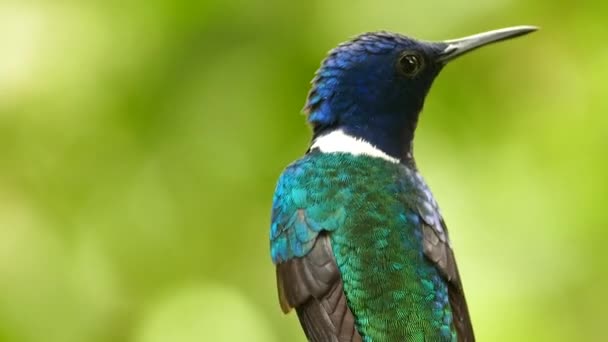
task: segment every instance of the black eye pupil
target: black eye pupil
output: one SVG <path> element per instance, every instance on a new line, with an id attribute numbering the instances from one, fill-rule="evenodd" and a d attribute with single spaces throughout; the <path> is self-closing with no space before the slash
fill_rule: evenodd
<path id="1" fill-rule="evenodd" d="M 421 68 L 421 60 L 419 56 L 415 54 L 406 54 L 401 57 L 400 62 L 400 66 L 401 72 L 407 76 L 413 76 L 417 74 Z"/>

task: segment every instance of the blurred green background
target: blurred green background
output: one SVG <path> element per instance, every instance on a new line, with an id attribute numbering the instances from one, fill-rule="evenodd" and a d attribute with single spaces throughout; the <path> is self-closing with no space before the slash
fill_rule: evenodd
<path id="1" fill-rule="evenodd" d="M 300 113 L 313 74 L 328 49 L 359 32 L 385 29 L 431 40 L 447 39 L 517 24 L 541 25 L 539 33 L 475 52 L 445 69 L 431 92 L 417 134 L 416 153 L 419 164 L 440 203 L 450 229 L 479 341 L 600 341 L 605 339 L 608 239 L 606 206 L 608 202 L 607 115 L 608 46 L 605 2 L 501 1 L 241 1 L 0 1 L 0 341 L 136 341 L 304 341 L 296 316 L 282 316 L 276 297 L 274 271 L 268 252 L 269 212 L 275 181 L 284 166 L 305 152 L 310 134 Z"/>

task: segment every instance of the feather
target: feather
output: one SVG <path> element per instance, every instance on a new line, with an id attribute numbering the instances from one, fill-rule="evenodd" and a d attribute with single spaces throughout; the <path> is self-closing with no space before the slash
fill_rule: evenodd
<path id="1" fill-rule="evenodd" d="M 327 234 L 320 234 L 311 250 L 306 256 L 292 259 L 277 265 L 276 269 L 279 298 L 282 310 L 286 313 L 295 308 L 303 328 L 309 341 L 318 342 L 334 341 L 339 342 L 350 342 L 361 341 L 361 337 L 356 330 L 354 317 L 347 305 L 342 283 Z"/>

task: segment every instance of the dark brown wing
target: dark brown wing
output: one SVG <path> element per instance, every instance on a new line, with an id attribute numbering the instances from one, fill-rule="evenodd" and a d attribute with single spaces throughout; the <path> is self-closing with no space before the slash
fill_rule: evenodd
<path id="1" fill-rule="evenodd" d="M 448 282 L 449 301 L 453 311 L 454 324 L 458 334 L 458 342 L 474 342 L 475 338 L 459 274 L 456 264 L 454 254 L 445 234 L 440 233 L 447 231 L 443 219 L 438 222 L 436 221 L 440 226 L 435 228 L 425 223 L 422 224 L 424 241 L 424 251 L 426 256 L 434 263 L 441 274 Z"/>
<path id="2" fill-rule="evenodd" d="M 354 317 L 348 307 L 341 278 L 332 251 L 328 236 L 322 232 L 317 238 L 314 246 L 305 257 L 291 259 L 277 265 L 276 269 L 279 298 L 282 310 L 286 313 L 295 308 L 298 314 L 301 325 L 309 341 L 316 342 L 360 342 L 361 338 L 355 327 Z"/>

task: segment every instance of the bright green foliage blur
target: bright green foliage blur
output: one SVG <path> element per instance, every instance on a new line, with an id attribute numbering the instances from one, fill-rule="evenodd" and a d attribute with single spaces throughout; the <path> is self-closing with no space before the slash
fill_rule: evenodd
<path id="1" fill-rule="evenodd" d="M 448 39 L 511 25 L 530 24 L 543 27 L 538 33 L 476 51 L 447 67 L 432 88 L 417 132 L 416 157 L 440 204 L 450 230 L 479 341 L 604 341 L 608 284 L 608 156 L 608 63 L 606 2 L 504 1 L 237 1 L 0 1 L 0 341 L 98 342 L 104 341 L 305 341 L 294 314 L 283 317 L 278 305 L 268 243 L 270 205 L 275 182 L 283 167 L 306 151 L 310 132 L 300 114 L 312 75 L 329 48 L 360 32 L 385 29 L 431 40 Z"/>

